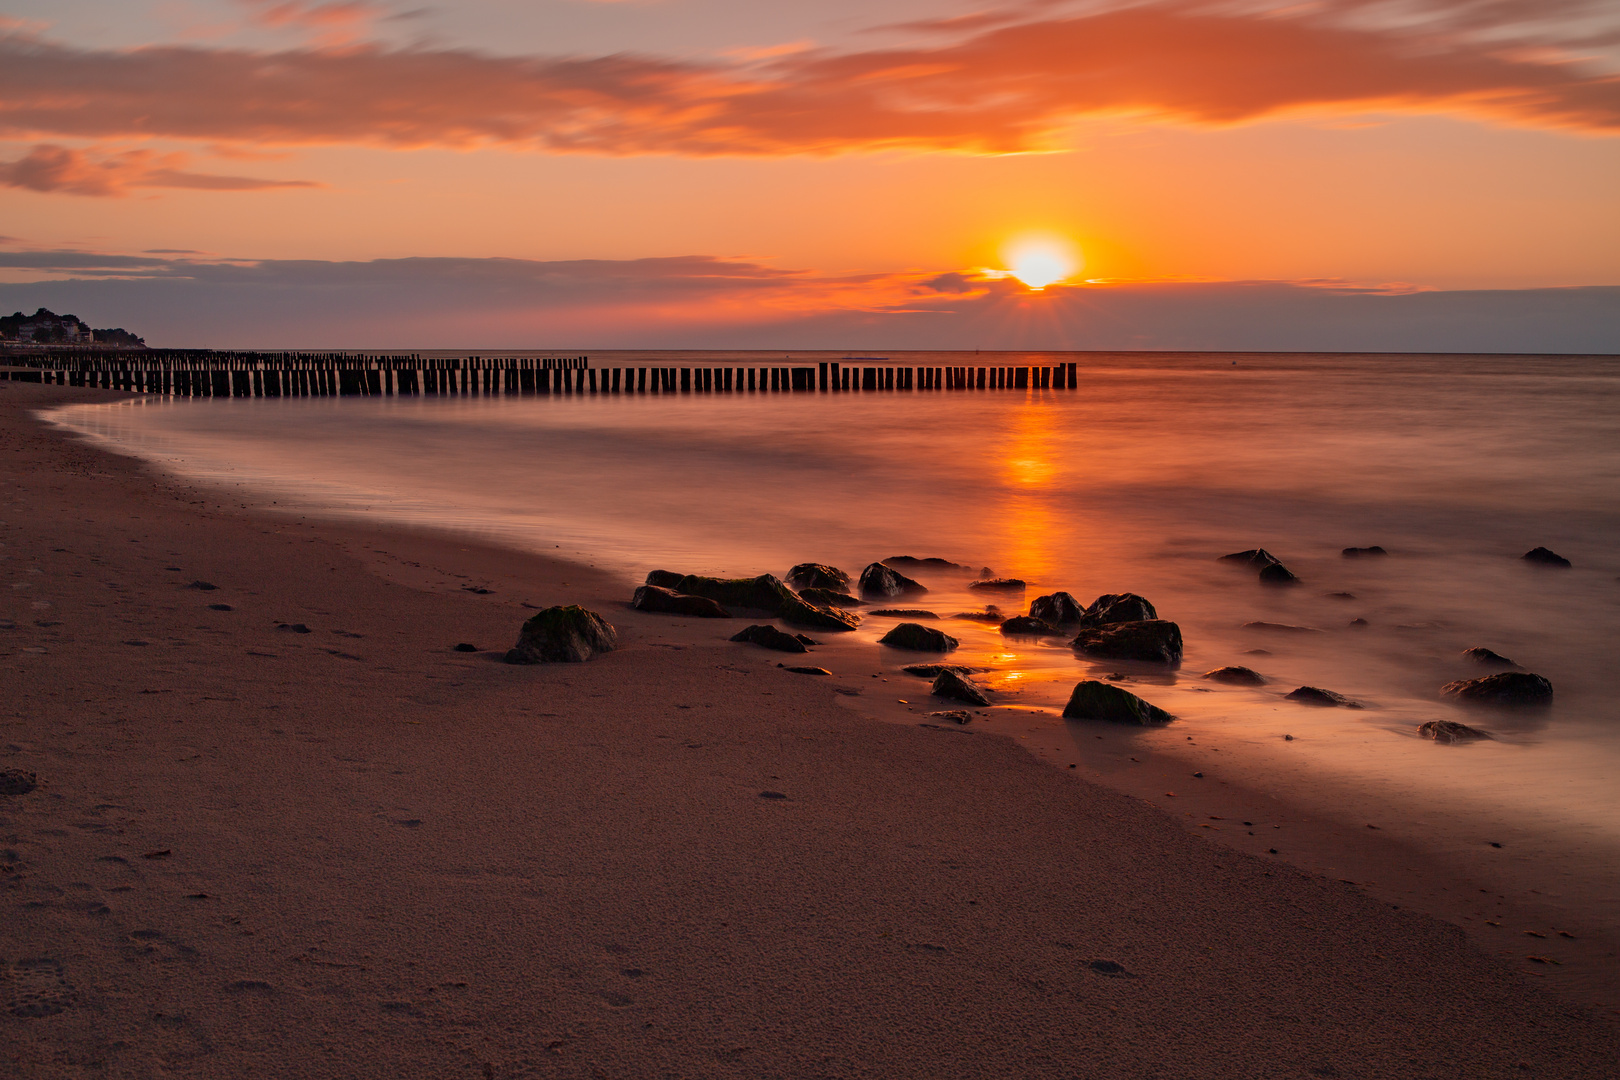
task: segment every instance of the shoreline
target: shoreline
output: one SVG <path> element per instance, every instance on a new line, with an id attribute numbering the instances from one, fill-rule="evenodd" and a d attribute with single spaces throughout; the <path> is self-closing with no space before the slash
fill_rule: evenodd
<path id="1" fill-rule="evenodd" d="M 1 1020 L 22 1066 L 105 1053 L 184 1060 L 192 1075 L 228 1075 L 248 1065 L 286 1076 L 331 1053 L 363 1075 L 425 1063 L 501 1077 L 543 1060 L 564 1076 L 601 1064 L 712 1069 L 712 1074 L 955 1075 L 1146 1075 L 1163 1068 L 1195 1075 L 1521 1075 L 1520 1061 L 1553 1076 L 1605 1076 L 1618 1044 L 1611 1026 L 1544 993 L 1588 996 L 1577 980 L 1532 979 L 1476 952 L 1451 928 L 1330 881 L 1186 836 L 1186 823 L 1025 754 L 1012 722 L 969 726 L 973 737 L 862 718 L 876 696 L 850 697 L 775 669 L 776 655 L 714 641 L 714 626 L 627 611 L 624 583 L 602 570 L 446 538 L 197 507 L 197 493 L 19 415 L 45 392 L 0 384 L 6 442 L 49 469 L 8 478 L 1 565 L 11 586 L 4 646 L 22 692 L 5 728 L 0 765 L 38 772 L 41 788 L 0 802 L 16 856 L 7 884 L 39 903 L 0 933 L 0 957 L 49 960 L 75 988 L 59 1013 Z M 623 634 L 622 650 L 589 665 L 522 670 L 495 664 L 530 605 L 577 602 L 599 609 Z M 759 790 L 780 788 L 794 817 L 765 818 Z M 1120 961 L 1136 978 L 1112 979 L 1085 967 L 1098 958 Z M 271 1021 L 313 1026 L 275 1047 Z M 989 1057 L 967 1052 L 964 1034 L 987 1040 Z M 55 393 L 60 400 L 113 399 L 112 393 Z M 463 639 L 486 650 L 471 657 L 448 650 Z M 1283 998 L 1304 1017 L 1279 1024 Z M 237 610 L 205 615 L 217 596 Z"/>

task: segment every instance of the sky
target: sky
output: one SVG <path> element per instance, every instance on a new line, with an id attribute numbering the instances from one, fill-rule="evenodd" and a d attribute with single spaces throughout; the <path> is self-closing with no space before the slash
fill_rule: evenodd
<path id="1" fill-rule="evenodd" d="M 168 346 L 344 348 L 1077 348 L 1620 352 L 1620 8 L 1610 0 L 1045 0 L 1008 4 L 937 0 L 616 0 L 473 0 L 428 6 L 370 0 L 0 0 L 0 309 L 68 311 Z"/>

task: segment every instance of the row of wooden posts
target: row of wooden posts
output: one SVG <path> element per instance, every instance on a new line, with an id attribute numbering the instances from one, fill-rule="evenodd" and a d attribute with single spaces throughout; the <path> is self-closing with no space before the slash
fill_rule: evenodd
<path id="1" fill-rule="evenodd" d="M 408 396 L 418 395 L 495 396 L 523 395 L 856 392 L 1074 388 L 1077 365 L 998 367 L 919 367 L 820 362 L 816 366 L 722 367 L 588 367 L 588 358 L 439 358 L 301 354 L 176 355 L 169 364 L 150 356 L 130 357 L 135 363 L 116 365 L 109 356 L 93 364 L 66 363 L 0 371 L 0 378 L 187 397 Z"/>

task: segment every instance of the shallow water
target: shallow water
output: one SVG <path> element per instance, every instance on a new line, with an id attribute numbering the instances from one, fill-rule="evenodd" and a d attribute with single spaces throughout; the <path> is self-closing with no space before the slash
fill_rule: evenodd
<path id="1" fill-rule="evenodd" d="M 988 679 L 1006 701 L 1057 712 L 1077 677 L 1124 673 L 1140 694 L 1183 718 L 1180 731 L 1219 732 L 1256 767 L 1287 769 L 1292 787 L 1373 791 L 1397 811 L 1501 812 L 1620 851 L 1620 665 L 1620 558 L 1613 547 L 1620 518 L 1620 360 L 1613 358 L 1251 355 L 1082 355 L 1080 390 L 728 396 L 135 401 L 58 410 L 55 420 L 191 478 L 238 486 L 244 501 L 474 532 L 509 545 L 589 560 L 638 582 L 650 568 L 726 574 L 783 573 L 797 561 L 829 562 L 850 572 L 887 555 L 939 556 L 1029 581 L 1025 598 L 971 594 L 962 575 L 923 577 L 930 594 L 898 603 L 947 614 L 993 602 L 1016 614 L 1037 594 L 1066 589 L 1085 604 L 1102 592 L 1138 591 L 1183 628 L 1187 659 L 1177 670 L 1078 657 L 1062 640 L 1006 640 L 991 626 L 953 619 L 939 624 L 963 642 L 953 658 L 994 668 Z M 1482 644 L 1552 679 L 1557 702 L 1544 713 L 1463 713 L 1437 697 L 1441 683 L 1488 673 L 1458 655 Z M 1259 546 L 1276 553 L 1302 581 L 1295 588 L 1268 588 L 1218 555 Z M 1440 748 L 1414 736 L 1427 719 L 1460 719 L 1492 731 L 1493 743 Z M 1365 704 L 1363 710 L 1311 709 L 1282 699 L 1300 684 L 1332 688 Z M 894 364 L 1040 364 L 1031 355 L 908 354 Z M 1200 672 L 1245 663 L 1272 681 L 1255 690 L 1210 684 Z M 1550 570 L 1517 558 L 1542 544 L 1573 560 L 1574 570 Z M 713 366 L 770 360 L 728 355 L 650 358 Z M 1282 633 L 1244 629 L 1253 620 L 1306 626 L 1320 632 Z M 868 617 L 857 637 L 872 643 L 896 620 Z M 1388 558 L 1344 559 L 1341 548 L 1379 544 Z M 640 354 L 592 357 L 599 367 L 648 362 Z M 873 661 L 892 666 L 912 660 L 872 644 Z"/>

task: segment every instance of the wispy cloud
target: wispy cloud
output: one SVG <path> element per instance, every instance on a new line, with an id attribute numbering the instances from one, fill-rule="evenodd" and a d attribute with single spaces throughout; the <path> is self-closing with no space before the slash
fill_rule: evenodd
<path id="1" fill-rule="evenodd" d="M 51 144 L 38 144 L 25 157 L 12 161 L 0 161 L 0 186 L 41 192 L 103 197 L 123 196 L 138 188 L 172 188 L 221 191 L 252 191 L 282 188 L 307 188 L 321 185 L 305 180 L 275 180 L 191 172 L 178 167 L 187 160 L 184 154 L 160 154 L 142 149 L 102 155 Z"/>

